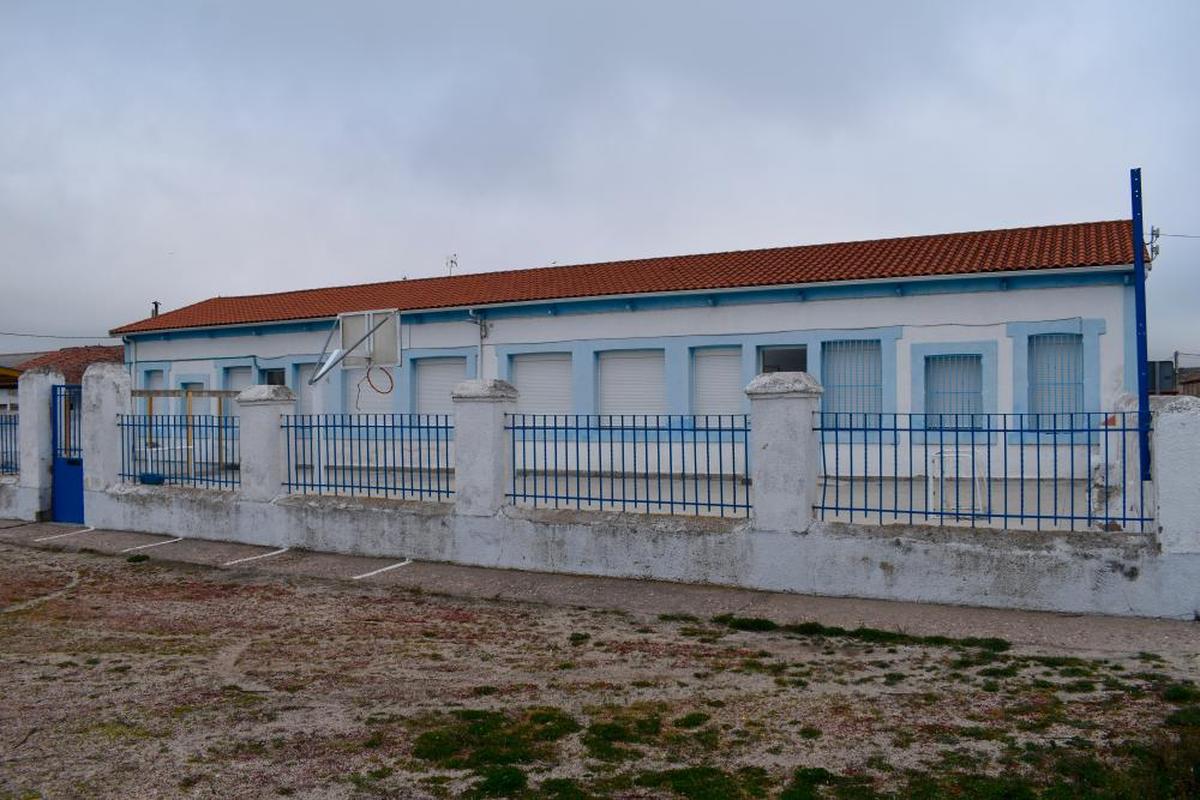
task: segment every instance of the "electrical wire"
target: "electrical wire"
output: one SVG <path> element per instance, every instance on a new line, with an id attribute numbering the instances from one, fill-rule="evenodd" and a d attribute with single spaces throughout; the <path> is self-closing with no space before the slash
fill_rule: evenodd
<path id="1" fill-rule="evenodd" d="M 53 339 L 64 339 L 95 340 L 99 339 L 110 340 L 118 338 L 108 335 L 83 336 L 79 335 L 61 335 L 20 332 L 0 331 L 0 336 Z"/>

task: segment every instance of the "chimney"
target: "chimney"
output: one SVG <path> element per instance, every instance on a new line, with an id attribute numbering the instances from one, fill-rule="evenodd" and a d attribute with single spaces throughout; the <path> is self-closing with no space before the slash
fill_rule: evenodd
<path id="1" fill-rule="evenodd" d="M 159 314 L 159 309 L 161 302 L 156 300 L 152 302 L 152 307 L 151 318 L 156 318 Z"/>

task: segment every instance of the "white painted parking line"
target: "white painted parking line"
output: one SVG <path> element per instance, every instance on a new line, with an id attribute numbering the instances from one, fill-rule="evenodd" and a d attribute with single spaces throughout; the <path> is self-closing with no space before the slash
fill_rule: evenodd
<path id="1" fill-rule="evenodd" d="M 270 552 L 266 553 L 234 560 L 225 563 L 221 566 L 230 566 L 269 557 L 281 554 L 286 552 L 290 549 L 286 547 Z"/>
<path id="2" fill-rule="evenodd" d="M 370 572 L 358 575 L 352 577 L 353 580 L 360 580 L 400 567 L 405 566 L 411 563 L 411 559 L 405 559 L 404 561 L 395 563 Z"/>
<path id="3" fill-rule="evenodd" d="M 69 536 L 91 532 L 95 530 L 91 525 L 82 529 L 64 533 L 34 539 L 33 542 L 40 542 L 52 540 Z"/>
<path id="4" fill-rule="evenodd" d="M 156 542 L 128 548 L 118 551 L 119 554 L 131 552 L 156 547 L 181 541 L 182 541 L 182 536 L 164 541 Z"/>

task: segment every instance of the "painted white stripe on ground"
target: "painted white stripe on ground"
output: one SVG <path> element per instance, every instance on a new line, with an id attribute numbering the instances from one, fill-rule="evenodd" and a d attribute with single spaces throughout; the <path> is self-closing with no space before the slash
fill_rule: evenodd
<path id="1" fill-rule="evenodd" d="M 65 533 L 58 534 L 34 539 L 33 542 L 40 542 L 52 540 L 69 536 L 91 532 L 95 530 L 91 525 L 82 529 Z"/>
<path id="2" fill-rule="evenodd" d="M 163 541 L 156 542 L 128 548 L 118 551 L 119 554 L 131 552 L 160 546 L 177 542 L 182 541 L 182 537 L 178 537 Z"/>
<path id="3" fill-rule="evenodd" d="M 404 561 L 395 563 L 370 572 L 358 575 L 352 577 L 353 580 L 360 580 L 400 567 L 405 566 L 411 563 L 411 559 L 405 559 Z"/>
<path id="4" fill-rule="evenodd" d="M 222 565 L 223 566 L 230 566 L 269 557 L 281 554 L 286 552 L 290 549 L 286 547 L 271 552 L 233 560 Z"/>

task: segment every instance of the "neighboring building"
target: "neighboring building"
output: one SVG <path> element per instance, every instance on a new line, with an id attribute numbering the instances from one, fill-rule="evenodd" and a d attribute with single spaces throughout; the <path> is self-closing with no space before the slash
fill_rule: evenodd
<path id="1" fill-rule="evenodd" d="M 1176 373 L 1176 382 L 1178 393 L 1193 396 L 1200 396 L 1200 367 L 1180 367 Z"/>
<path id="2" fill-rule="evenodd" d="M 0 413 L 8 413 L 18 410 L 17 391 L 17 382 L 22 371 L 21 364 L 44 354 L 40 352 L 26 352 L 24 353 L 16 353 L 0 354 Z"/>
<path id="3" fill-rule="evenodd" d="M 806 370 L 821 379 L 825 409 L 861 412 L 1038 412 L 1100 410 L 1137 386 L 1131 224 L 1126 220 L 669 257 L 399 281 L 241 297 L 217 297 L 116 328 L 137 387 L 239 389 L 254 383 L 283 383 L 296 390 L 299 412 L 449 411 L 451 386 L 469 377 L 503 377 L 518 386 L 522 411 L 567 413 L 732 413 L 749 409 L 742 389 L 759 371 Z M 332 347 L 351 345 L 382 320 L 366 347 L 312 387 L 308 385 L 332 330 Z"/>

